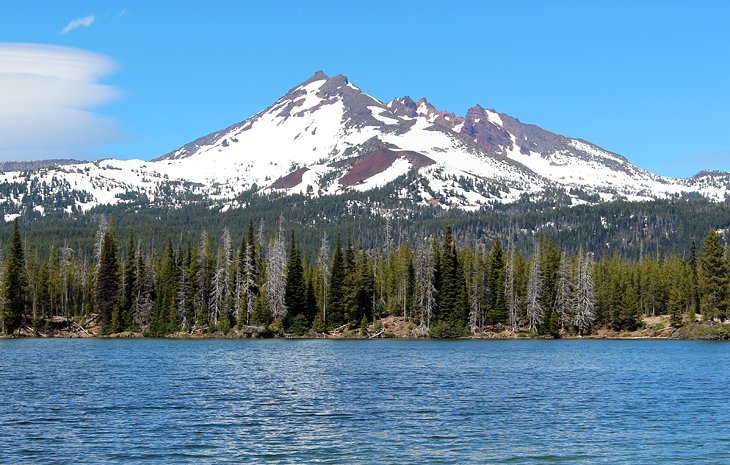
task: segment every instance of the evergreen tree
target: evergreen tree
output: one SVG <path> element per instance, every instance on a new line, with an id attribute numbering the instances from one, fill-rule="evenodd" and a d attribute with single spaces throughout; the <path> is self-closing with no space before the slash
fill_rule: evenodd
<path id="1" fill-rule="evenodd" d="M 116 238 L 112 227 L 109 224 L 105 229 L 102 241 L 96 283 L 96 307 L 103 330 L 108 331 L 115 331 L 119 329 L 119 282 L 120 278 Z M 115 324 L 116 327 L 112 327 L 112 318 L 115 313 L 117 316 Z"/>
<path id="2" fill-rule="evenodd" d="M 465 278 L 458 254 L 457 247 L 452 235 L 451 226 L 446 227 L 442 249 L 442 254 L 440 258 L 437 309 L 437 327 L 431 329 L 432 334 L 438 337 L 459 337 L 467 334 L 468 304 Z"/>
<path id="3" fill-rule="evenodd" d="M 286 315 L 285 291 L 286 281 L 286 247 L 283 229 L 283 216 L 279 222 L 279 226 L 276 235 L 269 245 L 268 255 L 266 265 L 266 285 L 269 302 L 269 308 L 275 320 L 283 320 Z"/>
<path id="4" fill-rule="evenodd" d="M 226 228 L 223 233 L 218 251 L 215 274 L 213 276 L 211 299 L 209 306 L 211 314 L 211 324 L 216 327 L 222 322 L 224 328 L 217 328 L 225 332 L 230 326 L 230 320 L 232 312 L 233 297 L 232 288 L 233 265 L 232 256 L 232 240 L 228 229 Z"/>
<path id="5" fill-rule="evenodd" d="M 239 319 L 239 326 L 250 324 L 250 320 L 254 305 L 255 300 L 258 293 L 255 252 L 255 244 L 250 242 L 246 242 L 243 260 L 241 265 L 242 283 L 242 301 L 241 305 L 242 309 Z"/>
<path id="6" fill-rule="evenodd" d="M 139 328 L 143 328 L 150 322 L 154 300 L 154 289 L 153 285 L 154 277 L 152 272 L 153 268 L 148 265 L 147 261 L 140 252 L 138 244 L 136 254 L 137 258 L 135 268 L 135 272 L 133 293 L 132 314 L 133 321 Z"/>
<path id="7" fill-rule="evenodd" d="M 123 277 L 122 282 L 123 292 L 120 301 L 120 309 L 121 323 L 124 328 L 131 326 L 133 320 L 132 315 L 132 309 L 134 298 L 134 290 L 137 284 L 135 281 L 137 260 L 134 236 L 130 231 L 127 246 L 127 254 L 122 269 Z"/>
<path id="8" fill-rule="evenodd" d="M 691 323 L 695 321 L 695 303 L 697 288 L 695 278 L 689 263 L 685 261 L 683 257 L 677 256 L 671 258 L 669 262 L 673 265 L 671 271 L 671 286 L 668 305 L 668 311 L 671 317 L 673 311 L 678 313 L 675 317 L 675 326 L 681 326 L 684 322 Z"/>
<path id="9" fill-rule="evenodd" d="M 704 239 L 704 251 L 700 261 L 700 278 L 702 293 L 701 308 L 703 319 L 707 320 L 727 318 L 728 310 L 728 301 L 730 290 L 730 272 L 724 249 L 721 243 L 719 235 L 713 228 Z"/>
<path id="10" fill-rule="evenodd" d="M 327 304 L 328 314 L 326 322 L 332 326 L 337 327 L 343 324 L 345 319 L 346 285 L 346 281 L 347 271 L 344 256 L 342 250 L 339 235 L 337 239 L 330 268 L 329 289 Z"/>
<path id="11" fill-rule="evenodd" d="M 176 331 L 179 329 L 179 323 L 177 307 L 178 286 L 178 268 L 172 244 L 168 242 L 163 259 L 158 270 L 156 288 L 157 290 L 152 319 L 148 330 L 148 334 L 155 337 L 161 337 Z"/>
<path id="12" fill-rule="evenodd" d="M 505 276 L 505 297 L 508 310 L 508 320 L 510 328 L 513 332 L 516 331 L 519 323 L 519 311 L 518 298 L 516 284 L 515 255 L 515 247 L 511 235 L 508 241 L 508 249 Z"/>
<path id="13" fill-rule="evenodd" d="M 330 272 L 329 261 L 329 245 L 325 234 L 322 239 L 317 260 L 317 265 L 319 273 L 319 280 L 321 288 L 320 291 L 320 299 L 322 310 L 322 317 L 321 322 L 326 324 L 327 320 L 327 307 L 329 287 Z"/>
<path id="14" fill-rule="evenodd" d="M 572 320 L 572 316 L 571 311 L 574 306 L 574 286 L 570 271 L 567 255 L 563 252 L 561 256 L 560 271 L 559 269 L 555 306 L 561 331 L 566 331 L 570 325 Z"/>
<path id="15" fill-rule="evenodd" d="M 489 270 L 487 285 L 488 296 L 487 303 L 488 314 L 492 323 L 509 324 L 509 316 L 505 294 L 505 259 L 500 239 L 497 238 L 490 253 Z"/>
<path id="16" fill-rule="evenodd" d="M 317 316 L 319 311 L 317 303 L 317 299 L 314 282 L 314 271 L 309 273 L 309 277 L 306 281 L 307 285 L 306 286 L 305 300 L 306 306 L 306 312 L 305 314 L 308 322 L 313 322 Z"/>
<path id="17" fill-rule="evenodd" d="M 287 265 L 285 292 L 284 298 L 287 311 L 287 317 L 288 323 L 294 318 L 300 315 L 304 315 L 306 320 L 306 284 L 304 278 L 304 271 L 298 244 L 293 229 L 291 235 L 291 240 Z"/>
<path id="18" fill-rule="evenodd" d="M 6 334 L 13 334 L 16 330 L 20 328 L 23 322 L 28 303 L 27 291 L 28 281 L 25 266 L 25 259 L 22 242 L 19 229 L 18 220 L 14 221 L 12 237 L 5 256 L 3 278 L 3 301 L 2 322 L 4 330 Z"/>
<path id="19" fill-rule="evenodd" d="M 486 276 L 483 249 L 477 246 L 474 250 L 468 250 L 464 257 L 464 265 L 468 279 L 469 317 L 469 327 L 472 332 L 475 333 L 483 329 L 485 322 L 485 312 L 484 312 L 486 292 Z"/>
<path id="20" fill-rule="evenodd" d="M 638 287 L 639 279 L 635 271 L 628 269 L 624 273 L 624 280 L 625 284 L 623 288 L 623 292 L 620 305 L 621 319 L 620 329 L 632 331 L 637 329 L 641 322 L 641 311 L 639 299 L 639 291 Z"/>
<path id="21" fill-rule="evenodd" d="M 61 311 L 62 315 L 68 317 L 70 313 L 69 302 L 71 295 L 71 262 L 73 250 L 69 247 L 67 239 L 64 243 L 59 252 L 59 262 L 61 282 Z"/>
<path id="22" fill-rule="evenodd" d="M 413 265 L 412 253 L 409 246 L 405 243 L 400 245 L 396 255 L 395 253 L 391 259 L 393 264 L 392 268 L 393 278 L 393 283 L 395 287 L 395 301 L 397 308 L 394 313 L 401 314 L 405 320 L 410 319 L 413 307 L 413 292 L 415 285 L 415 271 Z"/>
<path id="23" fill-rule="evenodd" d="M 543 282 L 540 298 L 545 316 L 543 327 L 540 331 L 558 338 L 560 329 L 559 324 L 559 319 L 556 309 L 556 305 L 558 282 L 558 278 L 561 261 L 561 253 L 554 243 L 546 238 L 542 238 L 539 242 L 541 255 L 540 262 L 542 270 Z"/>
<path id="24" fill-rule="evenodd" d="M 359 323 L 358 319 L 352 319 L 354 314 L 356 313 L 357 277 L 356 262 L 354 249 L 351 238 L 350 238 L 344 252 L 345 275 L 344 282 L 345 297 L 344 302 L 344 323 Z"/>
<path id="25" fill-rule="evenodd" d="M 420 327 L 429 329 L 431 321 L 435 309 L 436 299 L 435 271 L 434 248 L 419 240 L 416 250 L 416 271 L 417 293 L 417 304 Z"/>
<path id="26" fill-rule="evenodd" d="M 691 286 L 692 308 L 690 309 L 691 315 L 691 321 L 694 321 L 694 314 L 698 314 L 701 312 L 700 301 L 700 292 L 698 272 L 698 263 L 697 248 L 695 239 L 692 239 L 690 251 L 689 265 L 691 272 L 692 279 L 691 282 Z M 690 317 L 688 313 L 688 320 Z"/>
<path id="27" fill-rule="evenodd" d="M 593 278 L 593 265 L 592 254 L 586 253 L 579 264 L 578 282 L 577 287 L 574 315 L 574 323 L 578 330 L 580 336 L 588 333 L 596 319 L 596 315 L 595 311 L 596 305 L 595 286 Z"/>
<path id="28" fill-rule="evenodd" d="M 200 326 L 208 325 L 210 323 L 209 318 L 209 303 L 211 292 L 211 284 L 213 272 L 213 255 L 211 243 L 206 233 L 202 232 L 200 239 L 200 243 L 197 256 L 197 262 L 195 272 L 190 278 L 194 277 L 197 291 L 194 300 L 195 317 L 196 323 Z"/>
<path id="29" fill-rule="evenodd" d="M 363 318 L 367 321 L 369 320 L 368 316 L 374 299 L 375 287 L 373 271 L 365 251 L 362 251 L 356 263 L 355 295 L 348 320 L 352 322 L 362 322 Z"/>
<path id="30" fill-rule="evenodd" d="M 540 249 L 539 245 L 536 245 L 536 248 L 532 263 L 528 280 L 527 301 L 527 307 L 526 307 L 530 331 L 537 333 L 539 327 L 544 323 L 545 314 L 541 297 L 544 280 Z"/>

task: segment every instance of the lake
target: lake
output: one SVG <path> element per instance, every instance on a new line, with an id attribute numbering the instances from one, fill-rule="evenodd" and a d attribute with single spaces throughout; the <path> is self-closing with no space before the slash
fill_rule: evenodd
<path id="1" fill-rule="evenodd" d="M 495 341 L 189 340 L 29 339 L 0 341 L 0 463 L 324 463 L 341 464 L 594 463 L 730 463 L 730 343 L 642 340 Z"/>

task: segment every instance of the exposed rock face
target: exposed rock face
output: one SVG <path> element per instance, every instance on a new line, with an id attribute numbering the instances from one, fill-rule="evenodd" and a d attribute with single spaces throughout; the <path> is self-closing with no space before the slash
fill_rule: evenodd
<path id="1" fill-rule="evenodd" d="M 339 181 L 341 186 L 348 187 L 361 183 L 368 179 L 381 173 L 391 166 L 397 159 L 402 158 L 408 160 L 414 169 L 419 169 L 436 163 L 428 157 L 418 153 L 409 151 L 395 151 L 387 149 L 383 149 L 365 154 L 350 160 L 351 164 L 349 169 L 345 175 L 341 177 Z"/>
<path id="2" fill-rule="evenodd" d="M 277 189 L 289 189 L 294 187 L 298 185 L 302 182 L 304 173 L 310 170 L 306 167 L 302 167 L 292 172 L 285 176 L 280 178 L 271 185 L 272 188 Z"/>
<path id="3" fill-rule="evenodd" d="M 0 186 L 7 197 L 0 199 L 6 221 L 28 212 L 37 212 L 88 210 L 98 205 L 145 200 L 155 204 L 178 207 L 186 202 L 211 201 L 235 207 L 240 194 L 248 190 L 278 190 L 290 194 L 335 195 L 347 190 L 363 191 L 388 186 L 392 194 L 419 204 L 430 204 L 474 210 L 525 200 L 586 203 L 620 199 L 643 200 L 680 197 L 688 193 L 724 202 L 730 190 L 730 173 L 703 172 L 690 179 L 674 179 L 657 176 L 630 163 L 627 159 L 583 140 L 562 136 L 476 104 L 463 117 L 437 108 L 424 98 L 417 101 L 405 95 L 386 104 L 365 93 L 340 74 L 330 78 L 320 70 L 264 110 L 243 121 L 197 139 L 152 162 L 140 160 L 107 160 L 90 163 L 58 161 L 5 164 L 0 175 Z M 19 175 L 19 170 L 33 173 Z"/>
<path id="4" fill-rule="evenodd" d="M 465 119 L 461 132 L 463 134 L 474 140 L 474 141 L 490 150 L 497 152 L 502 152 L 506 149 L 512 149 L 513 145 L 510 133 L 490 120 L 490 116 L 480 105 L 476 105 L 468 110 Z"/>
<path id="5" fill-rule="evenodd" d="M 393 115 L 398 117 L 415 118 L 418 114 L 417 110 L 418 106 L 416 102 L 408 96 L 400 98 L 396 98 L 387 105 Z"/>

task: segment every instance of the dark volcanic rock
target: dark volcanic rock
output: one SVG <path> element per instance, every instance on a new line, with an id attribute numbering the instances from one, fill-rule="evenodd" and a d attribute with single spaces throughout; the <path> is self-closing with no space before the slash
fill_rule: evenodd
<path id="1" fill-rule="evenodd" d="M 388 104 L 388 107 L 395 116 L 404 117 L 415 118 L 417 115 L 417 103 L 412 99 L 408 96 L 403 96 L 405 97 L 395 99 Z"/>
<path id="2" fill-rule="evenodd" d="M 409 160 L 415 169 L 418 169 L 435 163 L 432 159 L 419 153 L 410 151 L 396 151 L 388 149 L 383 149 L 372 152 L 342 162 L 351 162 L 350 168 L 346 174 L 340 178 L 340 184 L 344 187 L 349 187 L 363 182 L 371 177 L 376 175 L 384 171 L 392 165 L 395 160 L 402 158 Z"/>
<path id="3" fill-rule="evenodd" d="M 476 105 L 468 110 L 461 133 L 469 137 L 479 144 L 490 150 L 497 152 L 501 152 L 505 148 L 512 148 L 512 141 L 509 133 L 503 128 L 495 124 L 490 121 L 486 112 L 480 105 Z"/>
<path id="4" fill-rule="evenodd" d="M 302 167 L 275 181 L 271 186 L 272 188 L 277 189 L 287 189 L 292 188 L 298 185 L 302 182 L 303 174 L 308 171 L 309 171 L 309 167 Z"/>

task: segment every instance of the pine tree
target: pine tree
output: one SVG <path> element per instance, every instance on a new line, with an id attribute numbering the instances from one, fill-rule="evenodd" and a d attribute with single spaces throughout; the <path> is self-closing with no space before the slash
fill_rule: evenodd
<path id="1" fill-rule="evenodd" d="M 213 266 L 212 249 L 208 235 L 204 231 L 201 235 L 197 258 L 197 264 L 194 277 L 196 284 L 197 293 L 194 299 L 195 319 L 197 324 L 201 326 L 209 324 L 209 301 L 211 293 L 211 277 L 213 273 Z"/>
<path id="2" fill-rule="evenodd" d="M 308 322 L 313 322 L 317 316 L 319 310 L 317 303 L 317 298 L 314 283 L 314 271 L 310 271 L 308 280 L 306 278 L 306 291 L 305 296 L 306 310 L 305 314 Z"/>
<path id="3" fill-rule="evenodd" d="M 96 307 L 103 331 L 112 331 L 119 329 L 111 326 L 113 313 L 119 313 L 119 287 L 120 281 L 116 238 L 112 227 L 110 225 L 105 228 L 102 241 L 96 283 Z"/>
<path id="4" fill-rule="evenodd" d="M 215 275 L 213 275 L 212 292 L 209 306 L 212 325 L 217 327 L 222 321 L 225 328 L 230 328 L 231 309 L 233 300 L 232 289 L 232 243 L 229 231 L 225 227 L 221 240 L 221 244 L 218 250 Z"/>
<path id="5" fill-rule="evenodd" d="M 373 271 L 368 258 L 364 250 L 363 250 L 356 263 L 355 296 L 348 320 L 352 322 L 362 322 L 364 317 L 366 322 L 369 320 L 368 315 L 373 303 L 375 287 Z"/>
<path id="6" fill-rule="evenodd" d="M 101 215 L 99 219 L 99 223 L 95 238 L 94 251 L 95 262 L 98 266 L 100 262 L 102 253 L 103 245 L 103 241 L 109 224 L 105 216 Z"/>
<path id="7" fill-rule="evenodd" d="M 69 246 L 67 240 L 64 240 L 64 245 L 61 247 L 59 255 L 59 263 L 61 274 L 61 311 L 62 315 L 68 317 L 70 314 L 69 309 L 71 269 L 71 259 L 73 251 Z"/>
<path id="8" fill-rule="evenodd" d="M 415 285 L 415 271 L 413 265 L 412 255 L 410 249 L 406 243 L 402 243 L 397 254 L 394 258 L 394 263 L 395 267 L 394 271 L 396 300 L 398 311 L 403 317 L 406 320 L 410 319 L 412 307 L 413 290 Z"/>
<path id="9" fill-rule="evenodd" d="M 267 280 L 266 284 L 269 303 L 269 308 L 275 320 L 282 320 L 286 315 L 285 293 L 286 277 L 286 247 L 283 230 L 283 217 L 279 222 L 279 227 L 276 235 L 269 245 L 266 273 Z"/>
<path id="10" fill-rule="evenodd" d="M 572 280 L 567 255 L 563 252 L 561 256 L 561 260 L 560 269 L 558 275 L 558 282 L 555 305 L 561 331 L 566 331 L 570 325 L 573 317 L 571 311 L 574 306 L 574 285 Z"/>
<path id="11" fill-rule="evenodd" d="M 508 241 L 508 247 L 507 260 L 505 274 L 505 293 L 506 303 L 508 310 L 508 321 L 510 328 L 513 332 L 517 331 L 519 320 L 518 307 L 519 309 L 516 285 L 515 266 L 515 248 L 511 235 Z"/>
<path id="12" fill-rule="evenodd" d="M 302 315 L 306 316 L 306 285 L 304 277 L 304 271 L 298 243 L 292 229 L 286 276 L 284 301 L 286 306 L 288 323 L 297 316 Z"/>
<path id="13" fill-rule="evenodd" d="M 639 288 L 638 290 L 639 277 L 630 269 L 624 270 L 624 284 L 623 291 L 620 302 L 621 324 L 621 329 L 632 331 L 637 329 L 641 322 L 641 310 L 639 298 Z"/>
<path id="14" fill-rule="evenodd" d="M 692 270 L 690 263 L 680 256 L 673 256 L 668 259 L 667 263 L 670 286 L 667 310 L 670 316 L 670 321 L 674 317 L 673 325 L 678 327 L 686 322 L 691 323 L 695 321 L 695 315 L 694 311 L 696 287 Z"/>
<path id="15" fill-rule="evenodd" d="M 122 268 L 122 286 L 123 290 L 120 305 L 120 309 L 121 323 L 124 328 L 129 327 L 132 323 L 132 308 L 134 299 L 134 295 L 137 259 L 134 237 L 133 233 L 130 233 L 127 245 L 127 255 Z"/>
<path id="16" fill-rule="evenodd" d="M 581 336 L 588 333 L 596 319 L 596 315 L 595 311 L 596 305 L 595 286 L 593 278 L 593 265 L 592 254 L 586 253 L 579 263 L 579 268 L 575 307 L 574 313 L 574 323 L 578 331 Z"/>
<path id="17" fill-rule="evenodd" d="M 509 315 L 504 291 L 505 289 L 505 260 L 501 242 L 498 238 L 494 244 L 490 253 L 489 272 L 487 282 L 488 295 L 487 302 L 488 313 L 492 323 L 509 324 Z"/>
<path id="18" fill-rule="evenodd" d="M 697 246 L 694 238 L 691 243 L 689 262 L 688 264 L 691 271 L 691 289 L 692 305 L 688 312 L 688 321 L 695 322 L 695 314 L 699 314 L 701 312 L 700 301 L 700 291 L 698 271 L 698 265 Z"/>
<path id="19" fill-rule="evenodd" d="M 544 323 L 545 315 L 541 298 L 543 285 L 543 273 L 542 269 L 540 247 L 537 242 L 535 252 L 532 263 L 528 280 L 527 299 L 527 305 L 526 307 L 530 331 L 537 333 L 539 327 Z"/>
<path id="20" fill-rule="evenodd" d="M 6 254 L 4 263 L 3 284 L 3 303 L 2 320 L 3 328 L 6 334 L 12 334 L 21 327 L 26 313 L 28 302 L 27 292 L 28 280 L 25 267 L 25 259 L 22 242 L 17 218 L 14 222 L 12 236 Z"/>
<path id="21" fill-rule="evenodd" d="M 481 249 L 475 247 L 474 253 L 470 254 L 470 259 L 467 266 L 468 272 L 469 325 L 472 334 L 480 331 L 484 326 L 483 298 L 485 294 L 485 284 L 486 278 L 484 274 L 483 253 Z"/>
<path id="22" fill-rule="evenodd" d="M 350 238 L 344 252 L 344 267 L 345 271 L 344 286 L 344 293 L 345 297 L 344 302 L 344 318 L 343 323 L 358 323 L 358 320 L 353 320 L 353 315 L 356 311 L 355 307 L 356 305 L 357 283 L 357 279 L 355 255 L 354 249 L 351 238 Z"/>
<path id="23" fill-rule="evenodd" d="M 447 226 L 445 231 L 440 262 L 438 290 L 437 311 L 436 319 L 439 324 L 438 328 L 432 328 L 432 333 L 438 337 L 460 337 L 468 332 L 466 326 L 468 318 L 468 303 L 465 276 L 458 255 L 457 247 L 452 235 L 451 227 Z"/>
<path id="24" fill-rule="evenodd" d="M 251 242 L 247 242 L 246 247 L 243 264 L 243 289 L 242 289 L 245 307 L 245 319 L 240 320 L 238 325 L 244 324 L 249 325 L 252 311 L 257 294 L 256 276 L 257 277 L 255 262 L 255 245 Z"/>
<path id="25" fill-rule="evenodd" d="M 346 274 L 347 274 L 344 256 L 342 250 L 339 236 L 338 235 L 330 268 L 329 289 L 327 304 L 328 313 L 327 322 L 336 327 L 342 325 L 345 317 L 346 281 Z"/>
<path id="26" fill-rule="evenodd" d="M 317 260 L 317 265 L 321 287 L 320 292 L 322 305 L 322 323 L 327 324 L 327 307 L 330 275 L 329 262 L 329 246 L 326 235 L 324 235 L 321 243 Z"/>
<path id="27" fill-rule="evenodd" d="M 156 288 L 156 298 L 154 304 L 153 316 L 148 329 L 148 334 L 155 337 L 164 336 L 179 330 L 178 305 L 177 299 L 178 295 L 178 268 L 174 251 L 169 241 L 165 250 L 164 256 L 158 270 Z"/>
<path id="28" fill-rule="evenodd" d="M 190 297 L 191 295 L 189 287 L 190 283 L 189 274 L 190 263 L 192 259 L 192 253 L 189 247 L 184 258 L 181 251 L 178 263 L 178 275 L 177 294 L 176 298 L 178 307 L 178 317 L 180 322 L 179 326 L 182 331 L 190 331 L 194 323 L 194 319 Z"/>
<path id="29" fill-rule="evenodd" d="M 415 262 L 416 276 L 416 302 L 419 318 L 419 323 L 422 328 L 428 329 L 433 315 L 436 299 L 436 289 L 434 281 L 434 276 L 435 272 L 434 265 L 433 247 L 430 246 L 422 241 L 419 241 L 416 248 Z"/>
<path id="30" fill-rule="evenodd" d="M 704 251 L 700 261 L 701 305 L 702 316 L 704 320 L 723 319 L 728 316 L 728 307 L 730 272 L 724 249 L 721 243 L 719 234 L 712 228 L 704 240 Z"/>
<path id="31" fill-rule="evenodd" d="M 153 289 L 153 285 L 154 277 L 152 272 L 152 268 L 140 252 L 138 243 L 135 255 L 137 256 L 135 267 L 135 271 L 133 292 L 132 317 L 135 324 L 140 328 L 144 327 L 150 322 L 152 310 L 154 302 Z"/>
<path id="32" fill-rule="evenodd" d="M 561 253 L 554 243 L 546 238 L 542 238 L 539 242 L 540 246 L 540 261 L 542 269 L 543 281 L 542 289 L 540 297 L 544 314 L 544 322 L 541 331 L 554 337 L 558 337 L 560 332 L 559 319 L 555 307 L 557 296 L 558 278 L 561 260 Z"/>

